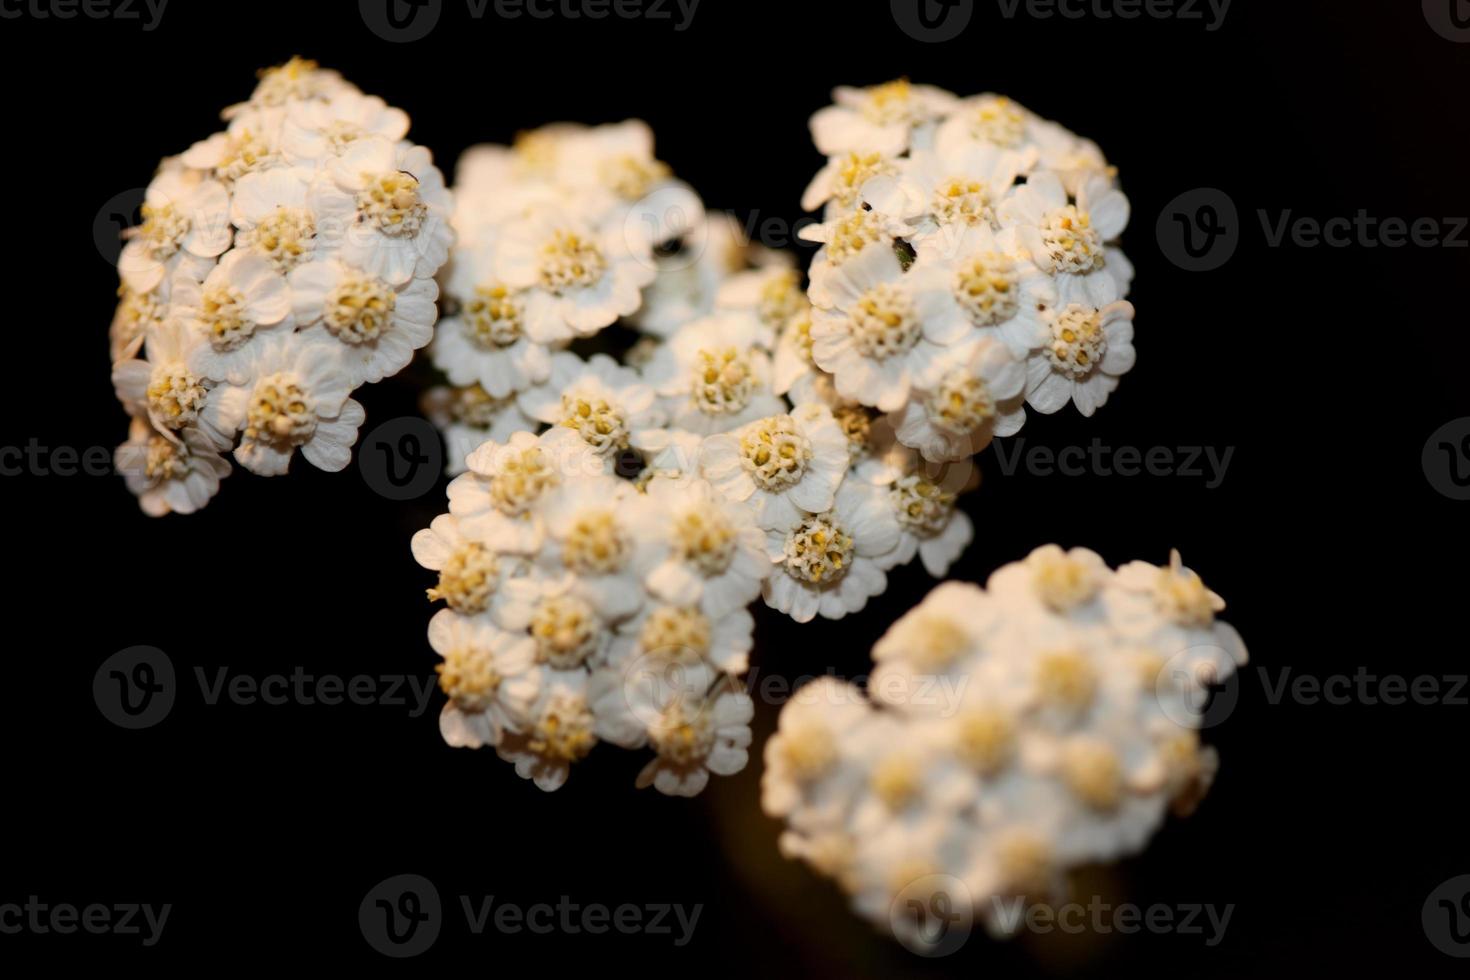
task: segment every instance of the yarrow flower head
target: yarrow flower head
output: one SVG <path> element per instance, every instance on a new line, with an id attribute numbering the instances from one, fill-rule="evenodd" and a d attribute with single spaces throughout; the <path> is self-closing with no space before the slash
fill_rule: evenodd
<path id="1" fill-rule="evenodd" d="M 962 98 L 900 81 L 867 89 L 838 89 L 835 104 L 812 116 L 813 139 L 830 160 L 807 190 L 804 206 L 823 209 L 822 222 L 803 231 L 803 237 L 822 243 L 810 270 L 811 325 L 778 346 L 777 385 L 789 389 L 803 377 L 802 354 L 816 370 L 832 375 L 839 395 L 889 414 L 903 444 L 937 463 L 981 450 L 993 435 L 1012 435 L 1025 415 L 1008 407 L 997 425 L 995 403 L 1019 397 L 1046 414 L 1073 402 L 1084 416 L 1099 409 L 1133 364 L 1132 307 L 1125 302 L 1134 270 L 1116 243 L 1129 219 L 1129 204 L 1098 147 L 999 95 Z M 1023 391 L 1013 391 L 1015 372 L 1002 370 L 1006 394 L 997 396 L 977 370 L 975 341 L 997 340 L 1023 369 Z M 994 375 L 1000 355 L 991 353 L 982 362 Z"/>
<path id="2" fill-rule="evenodd" d="M 1135 562 L 1114 573 L 1093 552 L 1048 546 L 993 574 L 987 588 L 947 582 L 894 624 L 872 649 L 877 665 L 866 694 L 829 678 L 796 693 L 764 751 L 763 808 L 788 823 L 781 849 L 836 880 L 852 894 L 854 909 L 883 928 L 906 929 L 904 900 L 932 874 L 963 884 L 957 891 L 991 930 L 1003 933 L 1006 923 L 994 914 L 1003 900 L 1046 901 L 1058 896 L 1070 869 L 1139 852 L 1157 831 L 1170 807 L 1186 813 L 1206 791 L 1218 764 L 1215 752 L 1199 742 L 1203 688 L 1246 663 L 1246 651 L 1236 632 L 1213 617 L 1223 604 L 1175 559 L 1166 569 Z M 1210 651 L 1208 677 L 1177 669 L 1200 661 Z"/>
<path id="3" fill-rule="evenodd" d="M 230 468 L 219 454 L 233 449 L 236 461 L 262 476 L 284 474 L 296 449 L 324 470 L 344 469 L 364 414 L 350 390 L 399 372 L 433 336 L 438 291 L 433 278 L 448 256 L 450 197 L 428 151 L 405 141 L 409 118 L 310 61 L 297 58 L 262 73 L 251 99 L 225 110 L 227 128 L 164 162 L 146 191 L 141 224 L 128 231 L 119 264 L 121 299 L 111 332 L 115 388 L 134 424 L 118 459 L 152 461 L 123 471 L 146 513 L 189 512 L 203 506 Z"/>

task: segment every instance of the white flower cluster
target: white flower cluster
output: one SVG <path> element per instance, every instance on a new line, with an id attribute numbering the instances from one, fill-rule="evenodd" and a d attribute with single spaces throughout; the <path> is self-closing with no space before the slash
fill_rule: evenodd
<path id="1" fill-rule="evenodd" d="M 521 431 L 504 443 L 487 442 L 469 456 L 469 471 L 450 484 L 450 510 L 412 540 L 415 558 L 439 576 L 428 596 L 447 605 L 430 621 L 429 640 L 442 659 L 439 682 L 449 699 L 441 716 L 441 732 L 451 746 L 490 746 L 543 790 L 556 790 L 600 739 L 632 750 L 650 745 L 656 754 L 637 780 L 670 795 L 697 795 L 712 773 L 728 775 L 746 766 L 753 706 L 736 681 L 747 668 L 754 624 L 748 609 L 768 571 L 762 535 L 745 509 L 721 499 L 707 484 L 654 478 L 643 487 L 603 472 L 602 462 L 574 431 L 559 427 L 539 437 Z"/>
<path id="2" fill-rule="evenodd" d="M 364 412 L 350 392 L 400 371 L 433 336 L 438 291 L 434 276 L 448 258 L 451 198 L 428 150 L 405 140 L 409 117 L 309 61 L 296 59 L 264 72 L 249 101 L 226 109 L 227 128 L 163 163 L 146 191 L 142 224 L 130 230 L 119 262 L 121 299 L 111 330 L 114 387 L 132 420 L 128 441 L 117 452 L 117 464 L 146 513 L 192 512 L 206 505 L 230 470 L 223 452 L 260 476 L 285 474 L 297 448 L 315 466 L 334 472 L 347 466 Z"/>
<path id="3" fill-rule="evenodd" d="M 1168 568 L 1135 561 L 1113 572 L 1091 551 L 1047 546 L 993 574 L 986 587 L 946 582 L 892 626 L 874 647 L 875 669 L 866 693 L 834 679 L 822 679 L 798 691 L 764 750 L 763 809 L 788 823 L 781 839 L 783 854 L 802 859 L 849 891 L 856 912 L 897 933 L 910 927 L 900 898 L 933 875 L 943 878 L 948 901 L 967 895 L 974 916 L 996 930 L 1000 902 L 1055 898 L 1069 868 L 1139 852 L 1160 825 L 1170 804 L 1186 813 L 1207 789 L 1217 766 L 1216 754 L 1199 740 L 1204 690 L 1246 662 L 1246 651 L 1236 630 L 1214 618 L 1225 604 L 1173 555 Z"/>
<path id="4" fill-rule="evenodd" d="M 643 778 L 666 793 L 698 793 L 711 772 L 730 773 L 745 765 L 751 705 L 739 688 L 754 628 L 747 606 L 758 597 L 801 622 L 855 612 L 887 587 L 886 571 L 919 555 L 933 575 L 942 575 L 972 537 L 972 524 L 954 507 L 960 476 L 925 469 L 858 405 L 829 407 L 826 387 L 812 379 L 795 391 L 789 350 L 777 349 L 777 336 L 795 337 L 811 315 L 796 272 L 778 257 L 749 247 L 728 215 L 713 214 L 653 156 L 652 136 L 641 122 L 598 127 L 552 126 L 523 136 L 514 147 L 477 147 L 461 162 L 456 189 L 456 248 L 445 279 L 446 311 L 431 354 L 450 382 L 426 399 L 450 446 L 450 511 L 415 539 L 415 556 L 441 577 L 429 596 L 447 602 L 429 630 L 448 696 L 441 729 L 451 745 L 492 746 L 544 789 L 555 789 L 597 740 L 657 751 Z M 624 329 L 623 364 L 604 352 L 614 323 Z"/>
<path id="5" fill-rule="evenodd" d="M 1114 243 L 1128 222 L 1129 206 L 1098 146 L 996 94 L 962 98 L 936 88 L 901 80 L 868 88 L 837 88 L 834 104 L 813 115 L 811 126 L 817 148 L 830 159 L 807 188 L 802 206 L 823 211 L 823 222 L 803 231 L 803 237 L 823 243 L 811 265 L 809 295 L 816 309 L 799 345 L 810 370 L 832 376 L 837 397 L 886 412 L 899 440 L 934 463 L 960 459 L 982 450 L 994 436 L 1014 434 L 1025 421 L 1023 402 L 1049 414 L 1072 402 L 1084 416 L 1098 409 L 1134 362 L 1132 307 L 1126 300 L 1133 268 Z"/>

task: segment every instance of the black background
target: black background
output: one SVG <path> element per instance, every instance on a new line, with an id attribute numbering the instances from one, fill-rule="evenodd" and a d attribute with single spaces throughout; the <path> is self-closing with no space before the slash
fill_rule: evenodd
<path id="1" fill-rule="evenodd" d="M 776 823 L 759 812 L 759 753 L 779 707 L 761 705 L 751 766 L 691 803 L 632 788 L 643 755 L 600 747 L 557 794 L 542 794 L 491 754 L 447 749 L 436 731 L 439 696 L 422 716 L 385 706 L 205 706 L 193 670 L 429 675 L 427 574 L 410 559 L 408 538 L 444 508 L 442 486 L 408 504 L 377 496 L 356 470 L 326 476 L 297 461 L 289 478 L 266 481 L 237 470 L 201 516 L 147 519 L 116 477 L 32 475 L 3 480 L 9 623 L 0 725 L 5 747 L 0 901 L 173 903 L 158 946 L 119 936 L 0 936 L 0 964 L 29 960 L 347 968 L 388 965 L 359 934 L 357 904 L 379 879 L 410 871 L 434 880 L 450 917 L 433 949 L 407 966 L 495 973 L 616 968 L 697 975 L 1292 976 L 1392 970 L 1411 977 L 1464 973 L 1425 939 L 1419 909 L 1440 882 L 1470 870 L 1463 811 L 1465 707 L 1270 704 L 1256 668 L 1312 673 L 1464 674 L 1464 508 L 1431 489 L 1419 459 L 1429 433 L 1465 411 L 1466 249 L 1268 248 L 1255 212 L 1440 218 L 1467 214 L 1465 83 L 1470 51 L 1433 33 L 1417 4 L 1236 1 L 1218 32 L 1181 20 L 1007 20 L 985 0 L 959 39 L 932 45 L 905 36 L 882 0 L 834 4 L 704 0 L 685 32 L 668 21 L 474 20 L 453 0 L 427 39 L 391 45 L 366 30 L 355 2 L 172 2 L 155 31 L 118 21 L 0 19 L 0 79 L 5 95 L 3 321 L 7 350 L 0 446 L 113 447 L 127 428 L 110 390 L 106 332 L 117 277 L 94 243 L 95 218 L 111 197 L 145 185 L 159 159 L 218 129 L 217 110 L 249 95 L 255 70 L 301 53 L 405 110 L 447 174 L 463 148 L 553 120 L 648 120 L 662 156 L 714 206 L 790 226 L 804 185 L 820 165 L 805 125 L 836 83 L 868 84 L 903 75 L 965 93 L 996 89 L 1098 141 L 1120 170 L 1135 215 L 1123 243 L 1135 263 L 1139 364 L 1096 418 L 1032 416 L 1023 433 L 1032 444 L 1235 448 L 1226 479 L 1004 476 L 988 451 L 982 491 L 966 500 L 978 536 L 953 576 L 975 581 L 1046 541 L 1094 547 L 1110 561 L 1165 560 L 1172 546 L 1222 595 L 1253 653 L 1233 716 L 1208 736 L 1223 755 L 1219 781 L 1195 817 L 1169 823 L 1142 857 L 1085 874 L 1078 892 L 1134 902 L 1235 904 L 1223 944 L 1183 935 L 1039 936 L 998 944 L 978 933 L 951 958 L 922 961 L 849 916 L 835 888 L 775 853 Z M 665 936 L 468 935 L 458 911 L 459 894 L 516 902 L 704 904 L 692 943 L 679 949 Z M 933 585 L 917 564 L 892 574 L 888 593 L 848 620 L 799 627 L 759 611 L 756 676 L 865 673 L 871 640 Z M 106 656 L 137 643 L 165 649 L 180 674 L 180 699 L 165 722 L 139 733 L 111 726 L 92 703 L 91 678 Z M 1171 198 L 1198 186 L 1225 189 L 1244 220 L 1241 249 L 1217 272 L 1182 272 L 1160 252 L 1153 225 Z M 404 377 L 358 392 L 374 425 L 415 411 L 416 385 Z"/>

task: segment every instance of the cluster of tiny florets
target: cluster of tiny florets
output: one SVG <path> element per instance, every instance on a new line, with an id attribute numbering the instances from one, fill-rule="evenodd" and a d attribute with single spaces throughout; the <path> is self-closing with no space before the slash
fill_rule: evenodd
<path id="1" fill-rule="evenodd" d="M 993 573 L 986 587 L 946 582 L 895 623 L 873 648 L 876 666 L 865 691 L 828 677 L 799 690 L 782 712 L 777 733 L 766 743 L 762 803 L 767 813 L 786 821 L 781 849 L 841 883 L 859 913 L 908 940 L 921 938 L 908 901 L 926 909 L 935 890 L 996 931 L 1003 931 L 1007 902 L 1055 900 L 1070 869 L 1142 851 L 1169 811 L 1189 812 L 1208 787 L 1218 765 L 1215 751 L 1199 742 L 1207 690 L 1246 662 L 1246 650 L 1236 630 L 1215 618 L 1225 603 L 1174 555 L 1165 568 L 1135 561 L 1113 571 L 1091 551 L 1050 546 Z"/>
<path id="2" fill-rule="evenodd" d="M 823 244 L 811 264 L 809 295 L 814 307 L 802 338 L 808 373 L 829 377 L 836 397 L 886 413 L 900 443 L 937 463 L 967 458 L 998 436 L 1013 435 L 1025 421 L 1024 405 L 1049 414 L 1072 402 L 1086 416 L 1102 405 L 1134 362 L 1132 307 L 1126 300 L 1133 269 L 1115 242 L 1129 220 L 1129 204 L 1098 146 L 996 94 L 963 98 L 937 88 L 901 80 L 873 87 L 835 89 L 835 103 L 812 116 L 812 137 L 829 161 L 807 188 L 803 206 L 822 210 L 822 222 L 802 234 Z"/>
<path id="3" fill-rule="evenodd" d="M 350 395 L 356 387 L 399 372 L 433 336 L 438 291 L 434 276 L 448 258 L 450 197 L 428 151 L 405 140 L 409 117 L 309 61 L 294 60 L 265 72 L 250 99 L 223 112 L 228 128 L 163 161 L 145 193 L 140 224 L 128 230 L 119 261 L 121 299 L 111 329 L 114 388 L 132 420 L 128 440 L 117 452 L 118 468 L 148 514 L 191 513 L 208 503 L 231 468 L 223 453 L 260 476 L 283 475 L 298 448 L 311 464 L 332 472 L 346 467 L 365 413 Z"/>

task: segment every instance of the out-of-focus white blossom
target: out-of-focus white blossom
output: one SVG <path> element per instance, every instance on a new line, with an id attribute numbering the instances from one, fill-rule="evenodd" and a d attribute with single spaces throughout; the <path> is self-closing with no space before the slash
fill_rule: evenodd
<path id="1" fill-rule="evenodd" d="M 787 823 L 781 850 L 836 880 L 852 895 L 854 910 L 883 928 L 899 928 L 907 914 L 899 900 L 932 875 L 963 886 L 946 890 L 950 898 L 968 894 L 975 918 L 1000 932 L 1005 918 L 995 914 L 1014 899 L 1046 901 L 1055 897 L 1071 868 L 1134 854 L 1145 847 L 1171 808 L 1187 813 L 1207 789 L 1218 765 L 1215 751 L 1199 743 L 1206 686 L 1227 677 L 1248 659 L 1239 634 L 1215 617 L 1224 603 L 1174 556 L 1166 568 L 1135 561 L 1115 572 L 1091 551 L 1049 545 L 993 574 L 986 588 L 956 581 L 942 585 L 890 627 L 873 648 L 876 667 L 865 693 L 829 678 L 800 689 L 782 712 L 777 733 L 765 745 L 763 809 Z"/>

